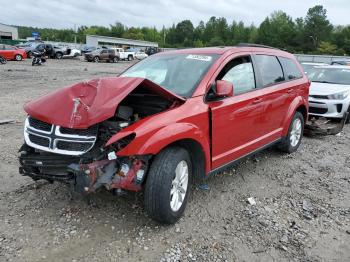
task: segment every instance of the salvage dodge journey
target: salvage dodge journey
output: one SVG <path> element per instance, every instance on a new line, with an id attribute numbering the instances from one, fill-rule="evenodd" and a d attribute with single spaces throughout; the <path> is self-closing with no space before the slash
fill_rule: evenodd
<path id="1" fill-rule="evenodd" d="M 242 44 L 237 46 L 178 50 L 155 54 L 132 66 L 119 76 L 95 79 L 62 88 L 28 103 L 23 107 L 28 115 L 25 121 L 24 134 L 25 143 L 19 151 L 20 173 L 36 180 L 60 181 L 74 186 L 75 190 L 87 194 L 103 188 L 115 192 L 144 190 L 145 209 L 151 218 L 163 223 L 175 223 L 184 212 L 192 183 L 229 167 L 241 159 L 269 146 L 276 145 L 283 151 L 290 153 L 297 150 L 301 142 L 304 125 L 308 112 L 308 97 L 310 83 L 294 56 L 281 50 L 252 44 Z"/>

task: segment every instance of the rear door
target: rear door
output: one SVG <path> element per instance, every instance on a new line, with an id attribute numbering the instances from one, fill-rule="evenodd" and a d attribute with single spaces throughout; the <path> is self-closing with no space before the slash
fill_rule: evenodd
<path id="1" fill-rule="evenodd" d="M 100 58 L 103 60 L 107 60 L 108 58 L 108 50 L 102 50 L 100 54 Z"/>
<path id="2" fill-rule="evenodd" d="M 257 73 L 258 83 L 262 91 L 263 105 L 262 124 L 263 122 L 262 131 L 266 134 L 271 134 L 271 141 L 282 136 L 283 124 L 289 108 L 297 93 L 294 80 L 299 77 L 303 77 L 301 73 L 293 72 L 291 74 L 290 66 L 291 68 L 290 62 L 295 62 L 290 59 L 279 57 L 273 55 L 260 53 L 254 55 L 254 62 L 258 68 Z M 282 64 L 286 66 L 282 68 Z"/>
<path id="3" fill-rule="evenodd" d="M 209 106 L 210 106 L 212 130 L 212 167 L 217 168 L 231 161 L 247 154 L 255 149 L 260 147 L 264 142 L 261 136 L 261 124 L 262 104 L 261 91 L 256 88 L 256 84 L 254 72 L 255 71 L 250 53 L 243 53 L 238 56 L 236 55 L 228 59 L 223 64 L 213 82 L 217 80 L 225 80 L 233 83 L 234 89 L 234 96 L 215 101 L 210 101 L 210 90 L 207 96 Z"/>

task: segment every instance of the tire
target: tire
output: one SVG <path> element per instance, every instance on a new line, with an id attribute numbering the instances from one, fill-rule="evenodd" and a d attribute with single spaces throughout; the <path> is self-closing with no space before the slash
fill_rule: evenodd
<path id="1" fill-rule="evenodd" d="M 128 61 L 132 61 L 133 60 L 133 56 L 131 55 L 128 56 Z"/>
<path id="2" fill-rule="evenodd" d="M 278 146 L 281 151 L 288 153 L 292 153 L 296 151 L 299 147 L 302 140 L 303 133 L 304 129 L 304 125 L 305 121 L 303 115 L 299 112 L 295 112 L 289 127 L 287 136 L 282 140 Z"/>
<path id="3" fill-rule="evenodd" d="M 15 55 L 14 59 L 17 61 L 22 61 L 23 58 L 22 55 L 18 54 L 16 55 Z"/>
<path id="4" fill-rule="evenodd" d="M 100 61 L 99 57 L 97 56 L 96 55 L 93 59 L 94 62 L 97 63 Z"/>
<path id="5" fill-rule="evenodd" d="M 4 58 L 0 56 L 0 64 L 6 64 L 7 62 L 8 61 Z"/>
<path id="6" fill-rule="evenodd" d="M 350 122 L 350 105 L 347 112 L 349 113 L 349 114 L 347 119 L 345 123 L 345 124 L 349 124 Z"/>
<path id="7" fill-rule="evenodd" d="M 150 169 L 148 175 L 145 188 L 145 209 L 148 215 L 153 219 L 161 223 L 172 224 L 179 220 L 185 209 L 191 185 L 192 175 L 192 166 L 191 159 L 188 152 L 184 149 L 180 147 L 170 147 L 160 152 L 153 161 Z M 185 175 L 187 170 L 187 181 Z M 182 201 L 178 202 L 180 197 Z"/>
<path id="8" fill-rule="evenodd" d="M 63 55 L 63 54 L 59 52 L 55 54 L 55 58 L 58 59 L 62 59 Z"/>
<path id="9" fill-rule="evenodd" d="M 114 57 L 113 59 L 113 63 L 117 63 L 119 61 L 118 57 Z"/>

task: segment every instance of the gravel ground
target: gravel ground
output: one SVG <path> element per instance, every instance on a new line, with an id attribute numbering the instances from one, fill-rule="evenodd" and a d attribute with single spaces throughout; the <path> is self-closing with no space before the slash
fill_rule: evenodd
<path id="1" fill-rule="evenodd" d="M 197 261 L 350 261 L 350 124 L 340 135 L 317 138 L 305 137 L 299 151 L 290 155 L 282 154 L 272 148 L 246 160 L 227 172 L 210 178 L 205 182 L 208 187 L 194 187 L 184 217 L 174 226 L 159 225 L 148 218 L 143 209 L 142 194 L 129 194 L 119 198 L 105 191 L 92 195 L 89 200 L 75 194 L 68 188 L 58 183 L 51 184 L 41 181 L 36 183 L 18 174 L 17 150 L 23 142 L 23 121 L 25 117 L 22 107 L 25 102 L 50 91 L 81 80 L 114 75 L 130 65 L 127 61 L 116 64 L 83 62 L 78 60 L 50 60 L 42 67 L 32 67 L 28 60 L 21 62 L 9 62 L 5 65 L 0 65 L 0 119 L 9 118 L 17 119 L 15 124 L 0 125 L 0 261 Z M 252 205 L 246 201 L 252 196 L 257 204 Z"/>

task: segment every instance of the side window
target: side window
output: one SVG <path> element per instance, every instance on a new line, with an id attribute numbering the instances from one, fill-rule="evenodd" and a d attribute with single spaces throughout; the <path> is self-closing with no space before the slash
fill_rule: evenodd
<path id="1" fill-rule="evenodd" d="M 107 50 L 102 50 L 101 54 L 106 54 L 107 52 Z"/>
<path id="2" fill-rule="evenodd" d="M 262 85 L 265 86 L 271 85 L 285 80 L 281 66 L 279 62 L 275 56 L 267 55 L 256 55 L 255 58 L 257 66 L 261 76 Z"/>
<path id="3" fill-rule="evenodd" d="M 6 47 L 3 49 L 8 50 L 15 50 L 15 48 L 11 46 L 5 46 L 7 45 L 3 46 Z"/>
<path id="4" fill-rule="evenodd" d="M 301 78 L 303 76 L 299 69 L 293 60 L 288 58 L 283 57 L 279 57 L 279 61 L 280 61 L 283 68 L 284 74 L 286 79 L 289 80 Z"/>
<path id="5" fill-rule="evenodd" d="M 250 56 L 241 57 L 234 59 L 227 64 L 219 74 L 217 79 L 227 81 L 232 83 L 234 88 L 234 93 L 235 95 L 244 93 L 255 89 L 255 79 L 253 67 Z"/>

